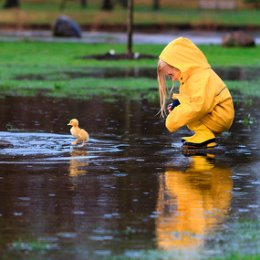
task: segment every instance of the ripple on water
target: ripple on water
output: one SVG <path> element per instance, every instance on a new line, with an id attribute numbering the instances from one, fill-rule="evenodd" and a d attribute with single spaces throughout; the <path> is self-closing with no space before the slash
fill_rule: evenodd
<path id="1" fill-rule="evenodd" d="M 61 161 L 68 161 L 73 160 L 82 161 L 95 158 L 95 159 L 104 157 L 121 151 L 127 146 L 116 141 L 96 139 L 91 138 L 88 144 L 82 148 L 78 146 L 74 147 L 70 144 L 73 139 L 72 135 L 67 135 L 48 133 L 32 133 L 28 132 L 24 133 L 8 132 L 0 132 L 0 140 L 4 142 L 8 142 L 10 145 L 2 147 L 0 150 L 0 164 L 9 164 L 13 163 L 24 164 L 29 162 L 32 163 L 42 164 L 51 163 L 58 163 Z"/>
<path id="2" fill-rule="evenodd" d="M 63 238 L 69 239 L 73 239 L 77 237 L 77 234 L 73 232 L 60 232 L 56 234 L 58 237 Z"/>

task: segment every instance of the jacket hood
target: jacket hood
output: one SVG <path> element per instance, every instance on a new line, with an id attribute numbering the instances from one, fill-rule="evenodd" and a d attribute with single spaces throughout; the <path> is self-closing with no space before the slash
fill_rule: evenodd
<path id="1" fill-rule="evenodd" d="M 192 41 L 188 39 L 183 37 L 179 37 L 171 42 L 164 48 L 159 57 L 162 60 L 168 64 L 178 69 L 182 72 L 188 72 L 189 70 L 210 68 L 210 66 L 205 56 L 202 52 Z"/>

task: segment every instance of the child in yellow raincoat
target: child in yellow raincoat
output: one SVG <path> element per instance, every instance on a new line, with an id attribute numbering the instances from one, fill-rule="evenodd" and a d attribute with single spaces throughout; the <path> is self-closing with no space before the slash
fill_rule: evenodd
<path id="1" fill-rule="evenodd" d="M 183 146 L 192 148 L 203 147 L 213 147 L 217 145 L 215 139 L 216 135 L 227 130 L 231 127 L 234 117 L 234 108 L 231 94 L 223 81 L 213 70 L 209 64 L 205 56 L 199 48 L 190 40 L 186 38 L 179 37 L 168 44 L 163 50 L 160 55 L 157 69 L 160 100 L 160 111 L 163 118 L 166 114 L 167 109 L 169 113 L 166 119 L 166 127 L 170 132 L 174 132 L 184 126 L 193 131 L 194 135 L 182 138 Z M 166 101 L 168 93 L 165 80 L 167 76 L 173 81 L 177 80 L 180 82 L 179 93 L 172 96 L 173 101 L 166 109 Z"/>

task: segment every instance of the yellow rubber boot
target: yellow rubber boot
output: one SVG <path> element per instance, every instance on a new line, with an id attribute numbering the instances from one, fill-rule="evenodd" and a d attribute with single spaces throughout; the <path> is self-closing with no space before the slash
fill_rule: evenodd
<path id="1" fill-rule="evenodd" d="M 193 136 L 184 136 L 186 137 L 181 137 L 181 141 L 184 142 L 185 142 L 191 137 Z"/>
<path id="2" fill-rule="evenodd" d="M 184 147 L 199 148 L 205 148 L 218 146 L 217 145 L 215 141 L 215 134 L 208 128 L 203 124 L 197 123 L 199 124 L 193 124 L 188 126 L 191 130 L 195 132 L 195 134 L 194 135 L 190 137 L 186 137 L 183 145 Z"/>

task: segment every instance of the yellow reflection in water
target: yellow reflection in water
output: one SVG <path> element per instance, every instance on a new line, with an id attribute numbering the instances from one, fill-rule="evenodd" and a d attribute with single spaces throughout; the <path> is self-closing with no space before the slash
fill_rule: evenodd
<path id="1" fill-rule="evenodd" d="M 86 166 L 88 166 L 88 162 L 86 158 L 81 158 L 87 156 L 88 152 L 84 149 L 73 149 L 71 152 L 71 157 L 69 169 L 69 176 L 74 177 L 81 175 L 83 175 L 87 173 Z"/>
<path id="2" fill-rule="evenodd" d="M 204 156 L 193 156 L 189 167 L 184 171 L 171 169 L 167 170 L 160 180 L 160 187 L 157 205 L 157 209 L 160 213 L 156 221 L 156 231 L 158 247 L 163 250 L 182 249 L 196 249 L 203 245 L 204 239 L 208 232 L 219 224 L 223 222 L 228 213 L 232 197 L 232 173 L 230 168 L 226 167 L 217 167 Z"/>

